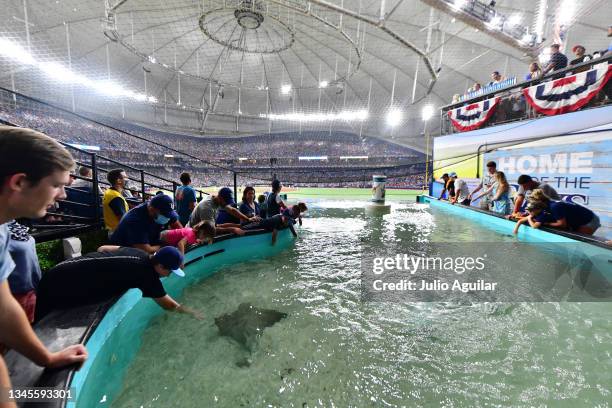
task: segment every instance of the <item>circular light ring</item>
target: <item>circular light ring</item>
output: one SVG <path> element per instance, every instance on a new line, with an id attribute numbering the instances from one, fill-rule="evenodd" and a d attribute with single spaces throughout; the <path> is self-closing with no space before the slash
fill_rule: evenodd
<path id="1" fill-rule="evenodd" d="M 289 26 L 273 15 L 267 14 L 266 17 L 273 20 L 277 24 L 288 34 L 288 40 L 279 46 L 271 48 L 255 49 L 248 47 L 244 47 L 234 44 L 230 35 L 229 42 L 219 37 L 214 33 L 210 31 L 206 25 L 206 19 L 212 15 L 218 13 L 226 12 L 231 13 L 237 21 L 236 23 L 241 27 L 245 27 L 241 23 L 241 18 L 251 18 L 259 24 L 255 27 L 246 29 L 255 29 L 259 27 L 264 20 L 264 16 L 260 13 L 249 10 L 237 9 L 230 7 L 222 7 L 205 12 L 200 17 L 198 22 L 200 29 L 204 34 L 207 37 L 218 44 L 232 50 L 255 54 L 274 54 L 279 53 L 291 47 L 295 41 L 295 34 Z M 280 37 L 284 39 L 286 37 Z"/>
<path id="2" fill-rule="evenodd" d="M 162 69 L 182 76 L 205 81 L 223 87 L 249 89 L 263 91 L 280 91 L 280 87 L 272 87 L 262 90 L 261 86 L 249 85 L 221 81 L 217 79 L 182 71 L 158 60 L 151 60 L 149 53 L 142 51 L 126 40 L 131 36 L 120 34 L 115 27 L 107 27 L 104 31 L 104 33 L 132 53 L 136 55 L 149 64 L 156 65 Z M 347 81 L 351 77 L 358 72 L 362 61 L 362 56 L 361 49 L 349 35 L 343 30 L 313 12 L 310 12 L 285 5 L 285 7 L 309 17 L 313 18 L 319 22 L 338 32 L 347 42 L 353 49 L 353 60 L 351 64 L 350 72 L 344 75 L 338 77 L 334 80 L 328 82 L 328 88 L 336 85 L 340 86 Z M 114 18 L 118 11 L 128 0 L 126 0 L 116 6 L 106 10 L 107 18 Z M 311 86 L 293 86 L 293 90 L 319 89 L 319 83 Z M 205 13 L 206 15 L 226 8 L 218 8 Z M 292 43 L 295 41 L 295 33 L 291 30 L 293 35 L 291 39 Z M 268 17 L 274 18 L 272 15 L 264 14 Z M 232 13 L 237 8 L 231 8 Z M 287 25 L 279 21 L 282 25 Z"/>

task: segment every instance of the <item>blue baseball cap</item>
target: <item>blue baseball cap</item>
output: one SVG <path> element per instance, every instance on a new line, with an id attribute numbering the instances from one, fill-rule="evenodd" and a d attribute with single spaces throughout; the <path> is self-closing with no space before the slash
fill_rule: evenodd
<path id="1" fill-rule="evenodd" d="M 164 194 L 159 194 L 155 196 L 150 200 L 150 205 L 155 208 L 158 209 L 163 216 L 172 219 L 178 219 L 178 214 L 174 210 L 172 204 L 172 199 L 168 196 Z"/>
<path id="2" fill-rule="evenodd" d="M 451 172 L 449 175 L 451 178 L 456 177 L 458 177 L 456 172 Z"/>
<path id="3" fill-rule="evenodd" d="M 177 248 L 168 246 L 162 248 L 153 255 L 154 259 L 165 268 L 170 270 L 173 273 L 183 278 L 185 275 L 184 271 L 180 267 L 183 262 L 183 256 Z"/>
<path id="4" fill-rule="evenodd" d="M 219 190 L 217 195 L 223 199 L 225 201 L 226 205 L 233 205 L 235 202 L 233 197 L 233 193 L 231 189 L 227 187 L 224 187 Z"/>

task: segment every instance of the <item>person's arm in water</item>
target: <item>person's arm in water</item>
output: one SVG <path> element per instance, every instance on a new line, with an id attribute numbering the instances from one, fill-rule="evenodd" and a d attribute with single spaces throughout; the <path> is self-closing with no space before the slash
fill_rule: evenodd
<path id="1" fill-rule="evenodd" d="M 277 238 L 277 229 L 273 229 L 272 234 L 272 246 L 274 246 L 276 242 Z"/>
<path id="2" fill-rule="evenodd" d="M 445 183 L 440 195 L 438 198 L 438 200 L 442 200 L 442 199 L 444 195 L 447 190 L 447 183 Z"/>
<path id="3" fill-rule="evenodd" d="M 518 232 L 521 225 L 527 222 L 528 222 L 528 217 L 526 217 L 518 220 L 514 228 L 513 233 L 516 235 Z"/>
<path id="4" fill-rule="evenodd" d="M 56 352 L 50 352 L 37 337 L 30 324 L 23 309 L 11 294 L 7 281 L 0 283 L 0 342 L 15 350 L 29 359 L 38 365 L 49 368 L 57 368 L 78 363 L 83 363 L 88 357 L 87 351 L 84 345 L 80 344 L 73 345 Z"/>
<path id="5" fill-rule="evenodd" d="M 168 311 L 173 311 L 175 312 L 187 314 L 199 320 L 203 320 L 202 314 L 198 311 L 194 310 L 182 305 L 177 302 L 171 297 L 169 295 L 165 295 L 165 296 L 158 298 L 153 299 L 159 306 Z"/>

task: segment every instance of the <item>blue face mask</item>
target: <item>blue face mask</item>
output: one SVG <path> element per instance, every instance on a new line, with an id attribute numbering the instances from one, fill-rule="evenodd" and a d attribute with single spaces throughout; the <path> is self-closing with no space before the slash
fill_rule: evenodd
<path id="1" fill-rule="evenodd" d="M 158 214 L 155 218 L 154 220 L 157 224 L 164 225 L 168 223 L 170 219 L 160 214 Z"/>

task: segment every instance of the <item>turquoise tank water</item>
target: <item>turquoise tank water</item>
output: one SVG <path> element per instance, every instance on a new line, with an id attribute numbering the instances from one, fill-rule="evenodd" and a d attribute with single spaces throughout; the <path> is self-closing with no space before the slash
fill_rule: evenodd
<path id="1" fill-rule="evenodd" d="M 597 303 L 389 303 L 361 301 L 361 252 L 392 246 L 407 248 L 448 241 L 457 243 L 456 253 L 461 253 L 461 243 L 488 242 L 508 243 L 498 255 L 501 261 L 516 262 L 526 254 L 511 251 L 516 238 L 490 220 L 460 218 L 453 210 L 405 202 L 392 202 L 391 213 L 377 216 L 366 211 L 366 201 L 336 200 L 309 202 L 309 213 L 294 248 L 260 260 L 221 267 L 217 273 L 185 289 L 180 301 L 205 313 L 205 320 L 201 323 L 186 316 L 150 312 L 151 303 L 139 302 L 107 340 L 89 371 L 77 406 L 147 407 L 334 406 L 533 406 L 537 405 L 608 406 L 611 396 L 612 373 L 610 303 Z M 247 350 L 231 339 L 219 336 L 213 317 L 234 311 L 243 302 L 288 313 L 288 317 L 263 331 L 254 350 Z M 516 272 L 519 278 L 559 263 L 546 253 L 531 262 L 533 269 Z M 538 241 L 535 235 L 518 239 Z"/>

